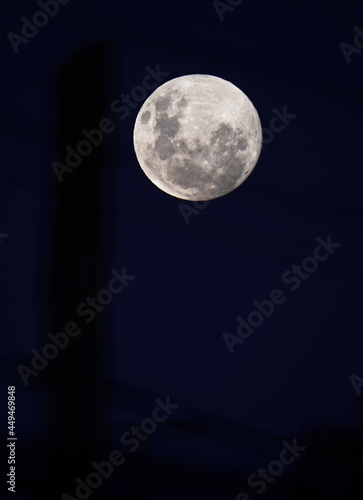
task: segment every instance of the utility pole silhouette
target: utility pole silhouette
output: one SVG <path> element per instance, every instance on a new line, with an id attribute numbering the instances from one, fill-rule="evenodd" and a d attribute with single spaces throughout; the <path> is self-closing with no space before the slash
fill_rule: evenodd
<path id="1" fill-rule="evenodd" d="M 100 229 L 101 220 L 100 207 L 100 183 L 103 167 L 102 163 L 103 151 L 101 144 L 87 155 L 73 171 L 65 174 L 62 183 L 55 178 L 56 207 L 55 234 L 49 290 L 51 329 L 52 333 L 61 332 L 69 321 L 75 321 L 81 330 L 80 335 L 69 339 L 69 344 L 48 367 L 45 374 L 45 380 L 50 396 L 50 439 L 48 451 L 46 498 L 60 498 L 64 492 L 75 497 L 76 477 L 84 478 L 89 474 L 92 461 L 96 459 L 95 450 L 97 431 L 96 403 L 97 397 L 97 317 L 88 324 L 76 314 L 76 307 L 88 296 L 94 295 L 100 287 L 98 281 Z M 80 141 L 86 139 L 82 134 L 83 129 L 90 130 L 97 127 L 103 115 L 105 60 L 105 47 L 98 43 L 88 47 L 73 57 L 61 72 L 58 83 L 59 115 L 58 131 L 60 163 L 66 164 L 65 158 L 66 154 L 65 147 L 69 145 L 76 150 Z M 92 499 L 99 497 L 96 491 Z"/>

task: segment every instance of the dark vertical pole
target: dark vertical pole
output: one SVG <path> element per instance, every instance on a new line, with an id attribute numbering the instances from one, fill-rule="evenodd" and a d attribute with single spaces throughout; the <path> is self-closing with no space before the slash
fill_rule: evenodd
<path id="1" fill-rule="evenodd" d="M 51 397 L 50 416 L 51 421 L 47 485 L 48 498 L 60 498 L 64 492 L 75 497 L 76 477 L 84 479 L 90 471 L 91 463 L 95 458 L 95 439 L 97 435 L 96 403 L 97 391 L 97 363 L 96 340 L 97 317 L 89 323 L 76 313 L 77 306 L 89 296 L 94 296 L 99 288 L 97 276 L 100 226 L 100 187 L 102 168 L 102 145 L 93 147 L 92 153 L 87 154 L 85 144 L 82 149 L 85 156 L 72 172 L 64 174 L 62 182 L 56 184 L 56 212 L 53 263 L 49 289 L 52 333 L 63 332 L 66 324 L 74 320 L 81 330 L 78 336 L 69 339 L 69 344 L 50 365 L 45 376 Z M 61 163 L 66 164 L 66 148 L 68 144 L 75 150 L 84 137 L 81 130 L 97 128 L 104 112 L 103 103 L 104 94 L 105 52 L 103 46 L 96 44 L 87 48 L 70 60 L 59 77 L 59 158 Z M 92 498 L 98 497 L 96 492 Z"/>

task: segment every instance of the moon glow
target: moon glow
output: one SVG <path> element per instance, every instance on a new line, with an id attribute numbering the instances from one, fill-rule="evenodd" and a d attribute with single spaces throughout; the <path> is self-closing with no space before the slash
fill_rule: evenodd
<path id="1" fill-rule="evenodd" d="M 214 199 L 229 193 L 241 185 L 254 169 L 260 155 L 262 144 L 262 131 L 259 116 L 251 101 L 241 90 L 231 83 L 218 77 L 207 75 L 194 74 L 175 78 L 158 87 L 143 104 L 136 118 L 134 130 L 134 148 L 139 163 L 145 174 L 155 185 L 168 194 L 182 199 L 194 201 L 204 201 Z"/>

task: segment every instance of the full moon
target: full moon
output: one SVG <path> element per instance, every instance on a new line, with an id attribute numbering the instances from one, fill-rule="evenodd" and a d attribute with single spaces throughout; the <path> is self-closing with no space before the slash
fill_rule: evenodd
<path id="1" fill-rule="evenodd" d="M 241 185 L 251 173 L 257 162 L 262 148 L 262 130 L 258 113 L 249 98 L 238 88 L 230 82 L 212 75 L 192 74 L 173 79 L 158 87 L 143 104 L 137 116 L 134 129 L 134 148 L 139 164 L 149 179 L 159 188 L 168 194 L 184 200 L 203 201 L 214 199 L 229 193 Z"/>

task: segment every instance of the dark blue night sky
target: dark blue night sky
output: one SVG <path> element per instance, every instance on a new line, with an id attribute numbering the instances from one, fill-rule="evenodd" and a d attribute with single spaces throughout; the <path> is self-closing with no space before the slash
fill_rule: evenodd
<path id="1" fill-rule="evenodd" d="M 363 470 L 362 408 L 360 394 L 363 389 L 362 285 L 363 281 L 362 251 L 363 9 L 359 2 L 300 4 L 282 1 L 161 1 L 2 0 L 0 10 L 1 103 L 0 136 L 1 155 L 0 228 L 2 338 L 1 345 L 2 497 L 24 500 L 61 499 L 151 500 L 362 499 L 358 478 Z M 264 132 L 264 146 L 255 170 L 243 185 L 228 195 L 206 203 L 195 204 L 169 196 L 150 182 L 139 166 L 133 147 L 133 125 L 143 101 L 132 99 L 136 87 L 194 73 L 211 74 L 228 80 L 246 93 L 258 111 Z M 8 492 L 9 464 L 8 386 L 15 386 L 16 493 Z M 81 158 L 73 153 L 91 130 L 103 128 L 88 152 Z"/>

